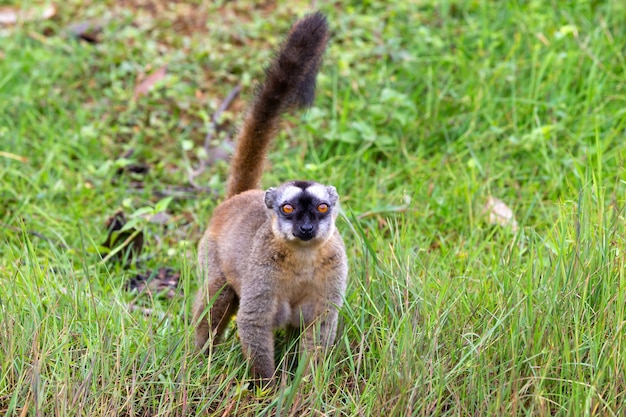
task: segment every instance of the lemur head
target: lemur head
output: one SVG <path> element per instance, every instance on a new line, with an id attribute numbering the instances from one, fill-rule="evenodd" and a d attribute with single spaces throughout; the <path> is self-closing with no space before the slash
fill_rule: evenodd
<path id="1" fill-rule="evenodd" d="M 274 235 L 288 241 L 301 242 L 322 242 L 331 237 L 334 231 L 334 222 L 339 210 L 337 190 L 332 186 L 328 186 L 309 181 L 292 181 L 275 188 L 271 188 L 266 191 L 264 199 L 266 206 L 274 212 L 272 223 L 272 228 Z"/>

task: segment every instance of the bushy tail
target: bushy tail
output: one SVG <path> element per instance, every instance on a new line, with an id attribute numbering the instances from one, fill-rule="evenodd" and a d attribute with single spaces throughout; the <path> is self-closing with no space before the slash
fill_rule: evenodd
<path id="1" fill-rule="evenodd" d="M 247 190 L 259 187 L 263 169 L 264 161 L 268 146 L 277 131 L 281 115 L 288 110 L 306 107 L 312 104 L 315 94 L 316 77 L 328 39 L 328 26 L 325 16 L 318 12 L 306 16 L 293 25 L 286 40 L 266 71 L 265 81 L 260 87 L 238 135 L 236 151 L 231 162 L 227 191 L 228 198 Z"/>

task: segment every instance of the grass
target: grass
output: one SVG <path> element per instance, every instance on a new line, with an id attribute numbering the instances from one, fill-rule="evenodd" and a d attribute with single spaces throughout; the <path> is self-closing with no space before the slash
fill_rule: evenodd
<path id="1" fill-rule="evenodd" d="M 622 39 L 626 36 L 626 7 L 618 0 L 574 2 L 527 1 L 318 2 L 333 27 L 332 43 L 320 76 L 317 103 L 306 114 L 290 117 L 273 148 L 264 187 L 292 178 L 310 178 L 337 186 L 346 216 L 338 223 L 348 247 L 351 274 L 336 347 L 307 376 L 293 356 L 293 345 L 279 336 L 281 387 L 276 394 L 248 390 L 246 366 L 234 331 L 207 361 L 194 352 L 189 314 L 191 295 L 197 286 L 194 248 L 222 192 L 228 163 L 217 160 L 195 179 L 202 189 L 190 187 L 188 171 L 198 166 L 212 115 L 237 84 L 243 93 L 221 117 L 216 147 L 232 134 L 266 62 L 293 19 L 309 10 L 307 2 L 125 2 L 72 0 L 59 7 L 54 19 L 0 28 L 0 413 L 7 415 L 277 415 L 622 415 L 626 413 L 625 276 L 625 192 L 626 64 Z M 125 283 L 139 271 L 101 261 L 107 218 L 121 208 L 145 234 L 142 268 L 170 267 L 182 272 L 175 298 L 128 292 Z M 504 201 L 514 211 L 520 230 L 491 224 L 483 207 L 490 196 Z M 89 20 L 102 25 L 99 44 L 73 40 L 67 26 Z M 145 96 L 134 97 L 137 83 L 166 64 L 168 73 Z M 128 174 L 128 164 L 146 164 L 150 169 L 147 175 Z M 141 213 L 167 212 L 166 223 L 153 223 Z M 147 316 L 129 307 L 134 304 L 151 310 Z"/>

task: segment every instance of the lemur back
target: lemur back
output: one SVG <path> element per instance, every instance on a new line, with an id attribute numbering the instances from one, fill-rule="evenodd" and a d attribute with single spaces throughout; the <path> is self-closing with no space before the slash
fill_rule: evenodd
<path id="1" fill-rule="evenodd" d="M 303 329 L 302 339 L 307 350 L 334 343 L 339 309 L 342 305 L 347 281 L 347 261 L 344 244 L 334 225 L 339 209 L 338 195 L 335 188 L 310 181 L 291 181 L 265 191 L 258 190 L 268 146 L 277 132 L 282 114 L 290 110 L 309 106 L 314 98 L 315 80 L 328 39 L 328 25 L 322 13 L 314 13 L 296 22 L 275 58 L 266 71 L 266 80 L 260 87 L 238 135 L 236 150 L 231 163 L 227 189 L 227 199 L 216 208 L 199 246 L 199 266 L 202 282 L 194 303 L 195 340 L 198 348 L 207 349 L 207 342 L 215 344 L 233 316 L 237 313 L 237 325 L 244 355 L 249 359 L 253 376 L 262 383 L 271 383 L 275 371 L 274 360 L 273 329 L 286 326 Z"/>

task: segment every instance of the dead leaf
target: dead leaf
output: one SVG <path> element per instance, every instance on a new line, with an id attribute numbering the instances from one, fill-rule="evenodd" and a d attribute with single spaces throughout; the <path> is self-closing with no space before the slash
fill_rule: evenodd
<path id="1" fill-rule="evenodd" d="M 131 162 L 135 150 L 131 148 L 125 152 L 116 159 L 116 162 L 119 166 L 111 180 L 111 184 L 117 184 L 119 177 L 128 176 L 130 180 L 129 186 L 136 189 L 144 189 L 144 176 L 150 171 L 150 166 L 144 163 L 138 162 Z"/>
<path id="2" fill-rule="evenodd" d="M 166 224 L 172 217 L 171 215 L 164 211 L 161 211 L 149 217 L 149 222 L 154 224 L 161 225 L 161 226 Z"/>
<path id="3" fill-rule="evenodd" d="M 139 256 L 143 248 L 144 238 L 143 232 L 135 229 L 131 229 L 120 232 L 120 231 L 126 223 L 125 217 L 123 211 L 119 211 L 107 220 L 106 225 L 108 232 L 107 237 L 102 246 L 111 250 L 111 252 L 118 250 L 114 255 L 107 255 L 106 259 L 112 259 L 118 262 L 125 262 L 126 266 L 132 264 Z M 124 246 L 119 250 L 118 246 Z"/>
<path id="4" fill-rule="evenodd" d="M 154 71 L 140 81 L 135 88 L 134 93 L 134 98 L 135 100 L 142 96 L 147 94 L 154 86 L 158 82 L 164 79 L 166 75 L 167 71 L 167 65 L 165 65 Z"/>
<path id="5" fill-rule="evenodd" d="M 166 298 L 171 299 L 178 293 L 177 289 L 181 273 L 170 268 L 161 267 L 156 272 L 149 270 L 144 273 L 138 273 L 135 277 L 130 279 L 126 284 L 127 291 L 136 291 L 139 293 L 147 292 L 152 295 L 160 294 L 165 295 Z"/>
<path id="6" fill-rule="evenodd" d="M 67 32 L 78 39 L 83 40 L 89 43 L 100 43 L 100 36 L 102 32 L 102 25 L 94 21 L 86 21 L 72 24 L 67 27 Z"/>
<path id="7" fill-rule="evenodd" d="M 132 163 L 119 168 L 118 169 L 115 174 L 117 176 L 121 175 L 125 173 L 140 175 L 141 176 L 145 175 L 149 172 L 150 168 L 147 164 L 139 163 Z"/>
<path id="8" fill-rule="evenodd" d="M 487 201 L 483 209 L 483 214 L 489 214 L 489 223 L 493 225 L 497 225 L 509 227 L 511 228 L 513 232 L 517 232 L 518 228 L 519 228 L 513 212 L 505 203 L 498 199 L 490 196 Z"/>
<path id="9" fill-rule="evenodd" d="M 51 4 L 44 6 L 34 6 L 26 8 L 18 6 L 8 6 L 0 8 L 0 24 L 15 24 L 18 22 L 22 22 L 38 20 L 45 20 L 53 17 L 56 13 L 56 7 Z"/>

